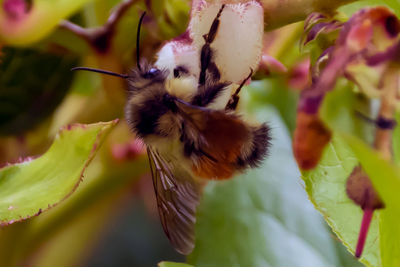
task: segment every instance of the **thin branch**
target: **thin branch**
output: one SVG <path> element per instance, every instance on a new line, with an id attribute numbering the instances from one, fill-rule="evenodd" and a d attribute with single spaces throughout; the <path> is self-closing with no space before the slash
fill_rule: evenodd
<path id="1" fill-rule="evenodd" d="M 132 5 L 139 1 L 137 0 L 129 0 L 120 4 L 110 16 L 107 21 L 105 25 L 103 27 L 107 28 L 111 30 L 114 30 L 120 19 L 121 18 L 122 18 Z"/>
<path id="2" fill-rule="evenodd" d="M 89 43 L 90 43 L 90 40 L 89 35 L 90 37 L 89 30 L 84 28 L 83 28 L 80 26 L 69 21 L 65 20 L 61 22 L 60 21 L 59 27 L 63 29 L 67 30 L 73 33 L 77 36 L 83 39 Z"/>
<path id="3" fill-rule="evenodd" d="M 110 16 L 107 21 L 103 26 L 96 28 L 84 28 L 69 21 L 63 21 L 60 23 L 60 27 L 73 33 L 84 40 L 90 45 L 95 48 L 96 51 L 100 53 L 104 53 L 108 51 L 110 45 L 110 41 L 112 36 L 115 32 L 117 25 L 120 20 L 125 14 L 133 4 L 134 4 L 139 0 L 129 0 L 120 4 Z"/>

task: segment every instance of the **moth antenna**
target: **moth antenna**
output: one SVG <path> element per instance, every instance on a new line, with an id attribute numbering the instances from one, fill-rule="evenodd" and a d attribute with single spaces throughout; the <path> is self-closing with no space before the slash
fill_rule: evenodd
<path id="1" fill-rule="evenodd" d="M 126 74 L 121 74 L 109 71 L 98 69 L 86 67 L 74 67 L 76 68 L 72 68 L 71 71 L 77 71 L 81 70 L 95 72 L 112 76 L 115 76 L 121 78 L 126 79 L 130 76 Z"/>
<path id="2" fill-rule="evenodd" d="M 140 56 L 140 34 L 141 26 L 143 22 L 144 16 L 146 15 L 146 11 L 145 13 L 144 11 L 139 20 L 137 31 L 136 46 L 136 53 L 137 67 L 141 72 L 141 68 L 139 60 Z"/>

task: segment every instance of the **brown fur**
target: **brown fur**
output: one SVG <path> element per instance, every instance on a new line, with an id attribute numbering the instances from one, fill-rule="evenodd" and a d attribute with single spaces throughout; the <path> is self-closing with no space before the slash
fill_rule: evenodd
<path id="1" fill-rule="evenodd" d="M 195 132 L 194 136 L 198 136 L 202 137 L 197 139 L 196 147 L 203 153 L 193 161 L 192 169 L 195 174 L 201 177 L 211 179 L 226 179 L 231 177 L 239 169 L 244 168 L 238 165 L 239 158 L 245 158 L 251 149 L 248 146 L 252 144 L 252 132 L 251 127 L 244 123 L 238 116 L 221 111 L 214 111 L 210 110 L 206 111 L 186 106 L 181 104 L 179 107 L 185 115 L 187 124 L 191 127 L 186 131 Z"/>

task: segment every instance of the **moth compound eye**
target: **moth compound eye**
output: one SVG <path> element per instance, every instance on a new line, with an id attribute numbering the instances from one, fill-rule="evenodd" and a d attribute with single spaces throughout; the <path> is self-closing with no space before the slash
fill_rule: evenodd
<path id="1" fill-rule="evenodd" d="M 160 73 L 160 70 L 156 68 L 152 68 L 142 76 L 145 78 L 152 78 L 156 76 Z"/>
<path id="2" fill-rule="evenodd" d="M 149 71 L 149 72 L 151 75 L 155 75 L 159 73 L 161 71 L 159 69 L 155 68 L 151 68 Z"/>

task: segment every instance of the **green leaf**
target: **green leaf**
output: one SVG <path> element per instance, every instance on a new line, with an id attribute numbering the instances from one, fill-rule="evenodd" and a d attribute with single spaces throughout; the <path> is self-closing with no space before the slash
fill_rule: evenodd
<path id="1" fill-rule="evenodd" d="M 361 1 L 354 1 L 354 2 L 347 5 L 341 6 L 338 10 L 338 11 L 342 12 L 349 17 L 354 13 L 358 11 L 359 9 L 377 6 L 383 6 L 381 5 L 387 6 L 393 9 L 398 16 L 400 11 L 398 8 L 399 4 L 398 0 L 383 0 L 385 1 L 379 0 L 363 0 Z"/>
<path id="2" fill-rule="evenodd" d="M 400 1 L 398 0 L 364 0 L 360 1 L 356 1 L 347 5 L 342 6 L 338 9 L 339 11 L 344 13 L 348 16 L 350 16 L 357 11 L 362 8 L 378 6 L 386 6 L 392 9 L 397 16 L 400 16 Z"/>
<path id="3" fill-rule="evenodd" d="M 343 79 L 339 79 L 335 88 L 335 89 L 327 93 L 324 99 L 319 113 L 324 122 L 333 130 L 337 129 L 341 129 L 352 135 L 361 137 L 369 141 L 373 141 L 373 134 L 375 126 L 373 124 L 367 123 L 357 113 L 365 114 L 368 117 L 370 113 L 370 103 L 369 99 L 365 98 L 354 92 L 354 85 Z"/>
<path id="4" fill-rule="evenodd" d="M 188 25 L 189 16 L 190 12 L 190 2 L 183 0 L 158 0 L 152 2 L 152 8 L 154 11 L 160 31 L 160 35 L 167 40 L 175 37 L 183 33 L 186 29 Z"/>
<path id="5" fill-rule="evenodd" d="M 145 8 L 141 9 L 140 6 L 134 4 L 125 11 L 123 16 L 119 18 L 118 22 L 116 25 L 116 30 L 111 39 L 113 51 L 122 59 L 128 59 L 132 60 L 132 54 L 136 48 L 136 34 L 133 34 L 136 30 L 139 20 L 140 15 Z M 143 35 L 140 39 L 143 40 Z"/>
<path id="6" fill-rule="evenodd" d="M 86 125 L 76 124 L 63 128 L 56 137 L 52 145 L 46 153 L 38 158 L 13 165 L 10 165 L 0 169 L 0 223 L 5 225 L 32 217 L 52 207 L 69 196 L 77 187 L 83 176 L 85 169 L 92 159 L 105 137 L 117 122 L 116 120 L 109 122 Z"/>
<path id="7" fill-rule="evenodd" d="M 5 10 L 3 8 L 3 2 L 6 0 L 0 0 L 0 41 L 4 42 L 11 45 L 28 45 L 38 41 L 49 34 L 58 24 L 63 19 L 67 18 L 82 7 L 83 5 L 92 0 L 33 0 L 31 9 L 24 15 L 18 18 L 13 18 L 7 15 Z"/>
<path id="8" fill-rule="evenodd" d="M 189 1 L 183 0 L 169 0 L 165 1 L 165 12 L 166 12 L 165 16 L 164 21 L 170 25 L 171 26 L 169 26 L 174 35 L 173 36 L 183 33 L 188 25 L 189 16 L 190 12 L 190 8 Z M 168 22 L 168 20 L 169 19 L 172 21 Z"/>
<path id="9" fill-rule="evenodd" d="M 362 218 L 362 212 L 361 208 L 357 206 L 347 197 L 345 187 L 347 179 L 354 167 L 358 164 L 358 160 L 352 151 L 339 136 L 334 135 L 333 140 L 326 148 L 319 164 L 314 170 L 303 172 L 302 176 L 306 186 L 306 190 L 310 199 L 318 210 L 322 213 L 325 219 L 337 235 L 350 251 L 354 252 L 358 237 L 358 233 Z M 372 221 L 361 261 L 366 264 L 372 266 L 379 266 L 380 259 L 379 250 L 378 225 L 378 215 L 376 212 Z"/>
<path id="10" fill-rule="evenodd" d="M 193 266 L 188 264 L 182 263 L 171 262 L 167 262 L 163 261 L 158 264 L 158 267 L 193 267 Z"/>
<path id="11" fill-rule="evenodd" d="M 85 5 L 85 15 L 88 23 L 90 21 L 89 25 L 86 26 L 90 27 L 95 27 L 100 26 L 106 23 L 113 9 L 120 3 L 124 1 L 116 0 L 109 0 L 107 1 L 95 1 L 88 3 L 90 4 Z"/>
<path id="12" fill-rule="evenodd" d="M 320 216 L 311 205 L 301 185 L 300 174 L 296 164 L 293 159 L 288 133 L 275 111 L 261 109 L 258 117 L 259 121 L 268 121 L 272 129 L 273 141 L 270 156 L 260 168 L 251 169 L 244 174 L 227 181 L 209 183 L 205 190 L 203 198 L 198 209 L 196 229 L 196 243 L 194 251 L 189 257 L 189 263 L 195 266 L 338 266 L 345 266 L 345 261 L 341 261 L 333 239 L 330 232 Z M 357 264 L 354 260 L 350 260 L 350 266 Z"/>
<path id="13" fill-rule="evenodd" d="M 400 266 L 400 241 L 400 233 L 399 222 L 400 218 L 398 210 L 395 210 L 390 207 L 388 207 L 380 211 L 380 247 L 382 258 L 382 267 Z"/>
<path id="14" fill-rule="evenodd" d="M 381 157 L 379 153 L 375 151 L 359 139 L 350 135 L 342 134 L 343 138 L 352 149 L 371 180 L 375 189 L 376 189 L 385 204 L 385 208 L 379 212 L 380 216 L 380 248 L 382 259 L 382 266 L 399 266 L 400 262 L 400 231 L 398 225 L 400 218 L 400 204 L 398 194 L 400 187 L 400 169 L 398 166 L 394 165 Z"/>
<path id="15" fill-rule="evenodd" d="M 384 3 L 390 7 L 394 11 L 397 16 L 400 16 L 400 1 L 398 0 L 384 0 Z"/>
<path id="16" fill-rule="evenodd" d="M 112 37 L 113 52 L 123 59 L 124 63 L 127 61 L 132 60 L 132 54 L 136 48 L 136 35 L 131 33 L 136 32 L 140 15 L 142 12 L 150 7 L 150 12 L 148 16 L 152 18 L 158 25 L 158 27 L 144 24 L 143 26 L 141 40 L 143 44 L 147 40 L 146 35 L 149 35 L 159 43 L 177 36 L 184 32 L 187 26 L 190 8 L 188 0 L 157 0 L 155 1 L 151 1 L 150 6 L 146 6 L 141 3 L 138 3 L 131 6 L 118 21 L 114 35 Z M 133 62 L 128 62 L 132 64 Z"/>

